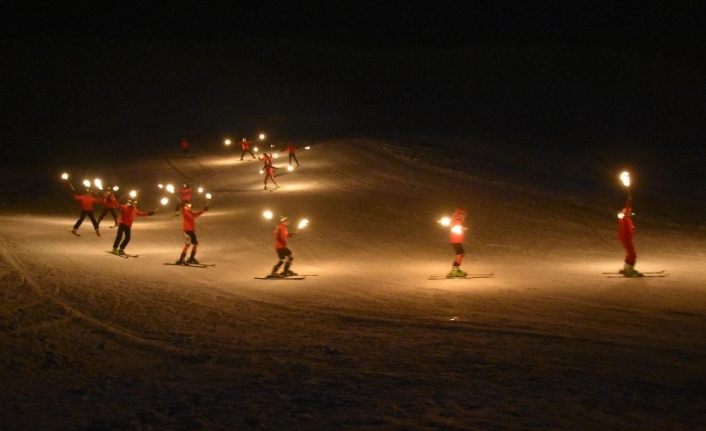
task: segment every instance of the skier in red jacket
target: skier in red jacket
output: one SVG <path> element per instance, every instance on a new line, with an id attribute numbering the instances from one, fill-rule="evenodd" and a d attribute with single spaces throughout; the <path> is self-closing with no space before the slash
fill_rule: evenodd
<path id="1" fill-rule="evenodd" d="M 180 265 L 189 264 L 199 264 L 199 261 L 195 258 L 198 246 L 198 242 L 195 233 L 195 219 L 210 209 L 206 205 L 201 211 L 193 211 L 191 203 L 184 203 L 182 206 L 181 211 L 183 222 L 182 227 L 184 235 L 185 244 L 179 259 L 176 263 Z M 189 259 L 185 261 L 186 254 L 190 246 L 193 246 Z"/>
<path id="2" fill-rule="evenodd" d="M 190 156 L 190 146 L 191 146 L 187 139 L 183 136 L 180 141 L 179 145 L 184 154 L 185 158 Z"/>
<path id="3" fill-rule="evenodd" d="M 632 219 L 632 199 L 628 198 L 624 208 L 618 215 L 618 238 L 624 249 L 625 249 L 626 255 L 624 262 L 624 267 L 618 272 L 627 277 L 640 276 L 643 274 L 634 269 L 636 261 L 636 251 L 632 241 L 635 229 Z"/>
<path id="4" fill-rule="evenodd" d="M 241 143 L 241 147 L 242 151 L 241 153 L 240 160 L 242 161 L 245 154 L 248 153 L 252 156 L 253 159 L 257 159 L 250 149 L 250 143 L 246 138 L 242 138 Z"/>
<path id="5" fill-rule="evenodd" d="M 72 233 L 79 237 L 78 230 L 87 215 L 92 223 L 96 233 L 100 237 L 99 224 L 93 213 L 93 205 L 103 203 L 103 198 L 96 198 L 93 194 L 90 189 L 86 189 L 84 193 L 74 195 L 74 200 L 78 201 L 81 209 L 81 213 L 79 218 L 73 227 Z"/>
<path id="6" fill-rule="evenodd" d="M 465 209 L 458 207 L 451 216 L 450 242 L 454 249 L 455 255 L 451 270 L 447 275 L 447 277 L 464 277 L 468 274 L 460 269 L 465 253 L 463 245 L 466 227 L 465 225 L 466 213 Z"/>
<path id="7" fill-rule="evenodd" d="M 261 160 L 265 163 L 262 169 L 265 175 L 264 182 L 264 190 L 268 190 L 268 180 L 271 179 L 277 189 L 278 185 L 275 179 L 275 173 L 277 168 L 272 164 L 272 158 L 271 154 L 263 153 Z"/>
<path id="8" fill-rule="evenodd" d="M 99 226 L 102 220 L 109 211 L 114 219 L 114 227 L 118 227 L 118 217 L 116 213 L 116 208 L 117 210 L 119 204 L 111 187 L 108 187 L 107 191 L 103 194 L 103 201 L 104 208 L 101 214 L 97 220 Z"/>
<path id="9" fill-rule="evenodd" d="M 291 165 L 293 159 L 296 163 L 297 167 L 299 167 L 299 163 L 297 158 L 296 156 L 296 152 L 297 146 L 290 142 L 286 144 L 286 149 L 288 153 L 288 164 Z"/>
<path id="10" fill-rule="evenodd" d="M 130 241 L 131 237 L 131 229 L 135 216 L 150 216 L 154 215 L 154 211 L 146 212 L 138 210 L 136 206 L 138 201 L 128 200 L 127 204 L 119 204 L 118 207 L 120 211 L 119 224 L 118 229 L 114 243 L 112 252 L 117 255 L 125 255 L 124 250 Z"/>
<path id="11" fill-rule="evenodd" d="M 267 277 L 284 277 L 298 275 L 290 270 L 293 259 L 292 251 L 287 247 L 289 238 L 297 234 L 293 232 L 289 232 L 288 227 L 290 221 L 288 217 L 281 217 L 280 223 L 276 228 L 274 232 L 275 238 L 275 242 L 274 244 L 279 260 L 272 269 L 271 274 Z M 284 268 L 281 274 L 277 272 L 284 263 Z"/>

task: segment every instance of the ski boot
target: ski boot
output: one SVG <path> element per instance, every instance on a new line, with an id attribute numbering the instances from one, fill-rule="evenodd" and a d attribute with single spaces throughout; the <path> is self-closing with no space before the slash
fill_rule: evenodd
<path id="1" fill-rule="evenodd" d="M 283 277 L 294 276 L 298 275 L 298 274 L 288 269 L 288 270 L 283 271 L 281 274 Z"/>
<path id="2" fill-rule="evenodd" d="M 96 235 L 100 237 L 101 235 L 99 229 L 97 229 L 99 228 L 95 229 Z"/>
<path id="3" fill-rule="evenodd" d="M 76 236 L 80 236 L 80 235 L 77 231 L 77 229 L 72 229 L 72 234 Z"/>
<path id="4" fill-rule="evenodd" d="M 112 251 L 113 254 L 118 255 L 119 255 L 119 250 L 118 248 L 114 248 Z"/>
<path id="5" fill-rule="evenodd" d="M 639 277 L 643 275 L 643 274 L 636 270 L 635 270 L 633 265 L 630 265 L 626 263 L 623 268 L 623 269 L 619 270 L 619 273 L 626 277 Z"/>
<path id="6" fill-rule="evenodd" d="M 200 264 L 200 262 L 193 256 L 191 256 L 186 262 L 186 264 Z"/>
<path id="7" fill-rule="evenodd" d="M 116 254 L 120 256 L 125 256 L 126 254 L 123 249 L 119 248 Z"/>
<path id="8" fill-rule="evenodd" d="M 448 278 L 455 278 L 464 277 L 468 274 L 466 272 L 462 270 L 458 267 L 453 267 L 452 269 L 447 275 Z"/>

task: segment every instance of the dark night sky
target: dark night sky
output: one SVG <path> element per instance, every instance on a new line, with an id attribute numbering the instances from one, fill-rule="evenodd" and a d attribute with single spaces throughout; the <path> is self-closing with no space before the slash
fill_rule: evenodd
<path id="1" fill-rule="evenodd" d="M 669 153 L 692 167 L 703 159 L 706 66 L 700 5 L 662 10 L 639 3 L 587 2 L 580 6 L 548 6 L 493 3 L 467 10 L 411 8 L 401 1 L 367 8 L 341 6 L 332 2 L 317 8 L 266 9 L 257 6 L 219 11 L 168 7 L 159 10 L 122 8 L 100 11 L 35 9 L 21 6 L 5 16 L 2 65 L 3 137 L 6 164 L 36 164 L 59 158 L 110 154 L 110 150 L 139 152 L 149 141 L 172 145 L 181 133 L 201 141 L 226 132 L 241 133 L 264 127 L 289 137 L 367 136 L 442 136 L 446 138 L 493 136 L 510 146 L 543 145 L 548 151 L 615 150 L 621 157 L 647 147 L 656 160 Z"/>

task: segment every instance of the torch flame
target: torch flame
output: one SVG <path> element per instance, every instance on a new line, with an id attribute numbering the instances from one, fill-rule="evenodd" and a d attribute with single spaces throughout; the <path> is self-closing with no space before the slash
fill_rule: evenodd
<path id="1" fill-rule="evenodd" d="M 166 206 L 168 204 L 169 200 L 167 197 L 162 197 L 160 201 L 161 205 Z"/>
<path id="2" fill-rule="evenodd" d="M 305 146 L 305 150 L 309 150 L 310 148 L 310 146 Z"/>
<path id="3" fill-rule="evenodd" d="M 268 220 L 273 218 L 273 214 L 272 211 L 268 210 L 264 210 L 262 214 L 265 219 L 269 219 Z"/>
<path id="4" fill-rule="evenodd" d="M 225 139 L 224 143 L 226 146 L 230 146 L 232 142 L 230 139 Z"/>
<path id="5" fill-rule="evenodd" d="M 463 231 L 463 227 L 460 225 L 456 225 L 451 228 L 451 232 L 455 234 L 461 234 Z"/>
<path id="6" fill-rule="evenodd" d="M 275 153 L 271 156 L 274 158 L 278 158 L 279 154 L 278 156 L 278 153 Z"/>
<path id="7" fill-rule="evenodd" d="M 84 180 L 83 181 L 83 185 L 88 188 L 91 186 L 91 182 L 87 179 L 86 179 Z"/>
<path id="8" fill-rule="evenodd" d="M 450 226 L 451 221 L 450 217 L 446 216 L 445 216 L 438 220 L 438 223 L 442 225 L 443 226 Z"/>
<path id="9" fill-rule="evenodd" d="M 264 170 L 260 170 L 259 172 L 260 174 L 264 174 Z"/>
<path id="10" fill-rule="evenodd" d="M 165 188 L 164 187 L 164 185 L 160 183 L 159 185 L 158 183 L 158 188 L 161 189 Z"/>
<path id="11" fill-rule="evenodd" d="M 258 152 L 259 150 L 257 146 L 256 146 L 253 148 L 254 152 Z"/>
<path id="12" fill-rule="evenodd" d="M 620 177 L 619 177 L 621 181 L 625 187 L 630 187 L 631 183 L 631 179 L 630 174 L 628 171 L 623 171 L 620 175 Z"/>
<path id="13" fill-rule="evenodd" d="M 170 193 L 174 193 L 175 191 L 175 189 L 173 185 L 171 184 L 167 184 L 165 187 L 166 190 Z"/>
<path id="14" fill-rule="evenodd" d="M 113 186 L 113 191 L 117 191 L 119 190 L 119 186 L 115 185 L 117 186 Z"/>
<path id="15" fill-rule="evenodd" d="M 137 191 L 136 190 L 132 190 L 129 192 L 129 196 L 134 199 L 137 195 Z"/>
<path id="16" fill-rule="evenodd" d="M 621 210 L 617 215 L 618 219 L 623 219 L 625 216 L 623 212 Z"/>
<path id="17" fill-rule="evenodd" d="M 69 178 L 69 174 L 65 172 L 61 174 L 61 179 L 64 180 L 68 180 Z"/>
<path id="18" fill-rule="evenodd" d="M 204 190 L 203 187 L 198 187 L 197 192 L 199 193 L 203 193 Z"/>
<path id="19" fill-rule="evenodd" d="M 298 224 L 298 229 L 302 229 L 307 227 L 309 224 L 309 220 L 307 219 L 302 219 Z"/>
<path id="20" fill-rule="evenodd" d="M 98 178 L 94 179 L 94 184 L 98 189 L 103 190 L 103 187 L 102 180 Z"/>
<path id="21" fill-rule="evenodd" d="M 262 140 L 264 140 L 266 136 L 265 135 L 264 133 L 260 133 L 259 135 L 259 139 Z"/>
<path id="22" fill-rule="evenodd" d="M 207 200 L 210 200 L 212 197 L 211 193 L 206 193 L 205 197 L 206 197 Z"/>

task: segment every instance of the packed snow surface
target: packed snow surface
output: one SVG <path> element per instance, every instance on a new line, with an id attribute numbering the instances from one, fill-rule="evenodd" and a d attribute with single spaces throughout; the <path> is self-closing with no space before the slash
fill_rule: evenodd
<path id="1" fill-rule="evenodd" d="M 183 243 L 180 217 L 174 217 L 172 202 L 152 216 L 136 219 L 127 252 L 140 255 L 127 260 L 107 253 L 116 234 L 108 215 L 97 237 L 87 219 L 76 237 L 69 233 L 79 211 L 67 188 L 65 204 L 52 213 L 26 208 L 26 213 L 0 215 L 0 429 L 8 429 L 499 429 L 698 429 L 706 422 L 703 388 L 706 383 L 706 238 L 703 231 L 636 221 L 637 270 L 666 270 L 669 276 L 632 279 L 607 277 L 622 265 L 623 252 L 616 240 L 618 200 L 611 208 L 522 182 L 521 175 L 462 170 L 436 163 L 432 154 L 374 142 L 332 140 L 298 152 L 301 167 L 287 173 L 285 152 L 276 161 L 281 189 L 263 192 L 259 161 L 239 161 L 239 149 L 197 152 L 190 159 L 174 155 L 116 165 L 110 175 L 124 189 L 140 188 L 140 209 L 159 208 L 159 183 L 203 185 L 213 196 L 209 211 L 195 220 L 199 246 L 198 260 L 216 265 L 205 269 L 163 265 L 178 259 Z M 278 260 L 273 248 L 275 220 L 263 219 L 265 209 L 294 220 L 309 219 L 311 224 L 290 240 L 296 273 L 309 275 L 305 280 L 259 281 Z M 436 222 L 460 205 L 469 211 L 464 269 L 471 273 L 493 273 L 494 277 L 463 280 L 427 280 L 431 275 L 446 275 L 454 258 L 447 231 Z M 195 210 L 207 204 L 202 194 L 194 195 Z"/>

